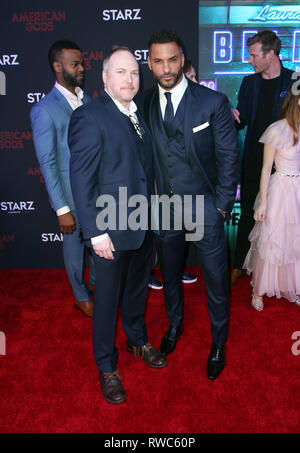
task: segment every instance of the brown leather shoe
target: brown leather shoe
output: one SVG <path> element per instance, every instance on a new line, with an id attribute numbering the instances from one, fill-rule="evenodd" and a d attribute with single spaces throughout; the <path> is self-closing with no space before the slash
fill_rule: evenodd
<path id="1" fill-rule="evenodd" d="M 244 276 L 246 272 L 244 271 L 246 270 L 237 269 L 233 269 L 231 275 L 231 285 L 235 285 L 237 283 L 238 279 Z"/>
<path id="2" fill-rule="evenodd" d="M 87 301 L 81 302 L 74 299 L 74 307 L 79 310 L 85 315 L 89 317 L 92 317 L 93 315 L 93 302 Z"/>
<path id="3" fill-rule="evenodd" d="M 121 383 L 122 378 L 117 370 L 111 372 L 103 372 L 99 371 L 99 375 L 101 388 L 103 395 L 107 402 L 114 404 L 120 404 L 126 400 L 126 395 L 123 387 Z"/>
<path id="4" fill-rule="evenodd" d="M 152 368 L 162 368 L 166 366 L 167 362 L 163 355 L 162 355 L 160 351 L 155 348 L 149 343 L 143 346 L 135 346 L 127 342 L 126 350 L 131 353 L 136 357 L 142 358 L 147 365 Z"/>

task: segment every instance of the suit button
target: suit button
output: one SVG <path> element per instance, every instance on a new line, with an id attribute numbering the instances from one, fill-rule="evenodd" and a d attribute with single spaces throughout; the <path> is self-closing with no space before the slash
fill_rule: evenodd
<path id="1" fill-rule="evenodd" d="M 141 178 L 141 181 L 144 182 L 145 182 L 145 178 Z"/>

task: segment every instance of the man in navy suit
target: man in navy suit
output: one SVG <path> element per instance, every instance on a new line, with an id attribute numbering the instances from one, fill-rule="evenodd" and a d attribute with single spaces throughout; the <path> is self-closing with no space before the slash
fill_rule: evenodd
<path id="1" fill-rule="evenodd" d="M 102 74 L 105 92 L 89 104 L 76 110 L 72 116 L 69 131 L 69 144 L 71 152 L 70 169 L 71 183 L 75 204 L 83 231 L 84 238 L 92 249 L 96 272 L 96 280 L 94 294 L 93 339 L 94 356 L 99 373 L 101 387 L 104 397 L 109 403 L 116 404 L 122 403 L 126 398 L 120 375 L 117 369 L 117 349 L 114 342 L 118 308 L 121 299 L 121 317 L 123 326 L 127 336 L 127 351 L 144 360 L 147 365 L 153 368 L 161 368 L 167 365 L 165 358 L 148 341 L 144 317 L 144 312 L 151 264 L 152 238 L 147 224 L 142 228 L 135 229 L 129 227 L 129 219 L 134 210 L 129 200 L 133 196 L 142 196 L 148 206 L 153 189 L 153 171 L 152 167 L 153 147 L 151 136 L 132 100 L 139 88 L 139 68 L 135 58 L 128 48 L 115 47 L 104 60 Z M 101 200 L 103 195 L 112 209 L 112 218 L 116 217 L 116 221 L 100 221 L 106 205 Z M 120 194 L 126 192 L 124 202 Z"/>
<path id="2" fill-rule="evenodd" d="M 195 240 L 205 282 L 208 298 L 208 307 L 211 323 L 212 345 L 207 364 L 207 374 L 210 379 L 215 379 L 225 366 L 225 351 L 224 346 L 227 336 L 229 292 L 228 287 L 228 268 L 224 229 L 224 218 L 229 215 L 234 203 L 238 175 L 239 157 L 236 132 L 226 97 L 222 94 L 206 88 L 186 79 L 183 73 L 184 57 L 180 38 L 171 30 L 163 30 L 152 35 L 149 42 L 149 52 L 148 65 L 159 85 L 144 96 L 144 114 L 156 143 L 154 167 L 158 195 L 165 194 L 170 197 L 192 195 L 192 213 L 194 219 L 196 212 L 196 195 L 204 195 L 204 234 L 202 240 Z M 162 270 L 166 310 L 170 325 L 161 342 L 161 352 L 165 355 L 170 354 L 174 349 L 183 329 L 183 296 L 180 278 L 184 254 L 185 238 L 186 229 L 165 231 L 162 227 L 156 240 L 159 262 Z M 203 219 L 196 220 L 201 228 Z"/>
<path id="3" fill-rule="evenodd" d="M 247 127 L 242 163 L 241 184 L 241 216 L 239 222 L 233 268 L 231 276 L 231 284 L 235 284 L 244 273 L 243 266 L 250 244 L 248 237 L 254 225 L 253 210 L 254 203 L 258 192 L 263 160 L 263 145 L 258 140 L 266 128 L 273 122 L 279 119 L 282 106 L 286 91 L 293 81 L 292 79 L 293 71 L 283 67 L 279 58 L 281 42 L 276 33 L 270 30 L 263 30 L 248 39 L 246 44 L 249 48 L 249 63 L 253 66 L 255 74 L 244 77 L 239 91 L 237 108 L 232 110 L 238 130 Z"/>
<path id="4" fill-rule="evenodd" d="M 92 317 L 93 306 L 90 293 L 93 288 L 94 280 L 93 264 L 91 264 L 90 275 L 90 285 L 88 286 L 83 277 L 84 269 L 84 245 L 71 191 L 69 176 L 69 165 L 70 153 L 67 141 L 68 127 L 73 110 L 81 105 L 89 102 L 90 98 L 84 94 L 80 86 L 83 82 L 84 72 L 82 53 L 76 43 L 66 40 L 54 42 L 49 51 L 49 62 L 56 79 L 56 83 L 51 92 L 33 107 L 30 114 L 35 148 L 47 189 L 51 206 L 56 213 L 61 233 L 63 234 L 63 249 L 64 263 L 74 296 L 74 306 L 87 316 Z"/>

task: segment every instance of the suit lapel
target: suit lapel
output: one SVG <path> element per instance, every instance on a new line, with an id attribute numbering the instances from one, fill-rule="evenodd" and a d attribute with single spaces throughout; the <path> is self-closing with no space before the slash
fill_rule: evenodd
<path id="1" fill-rule="evenodd" d="M 54 87 L 52 91 L 53 91 L 54 96 L 55 96 L 59 103 L 61 108 L 69 115 L 72 114 L 73 111 L 70 105 L 61 92 Z"/>
<path id="2" fill-rule="evenodd" d="M 199 117 L 199 112 L 201 109 L 201 101 L 199 101 L 199 96 L 196 96 L 193 91 L 193 87 L 189 85 L 187 88 L 186 95 L 185 107 L 184 118 L 184 133 L 185 147 L 187 158 L 190 151 L 192 144 L 192 136 L 193 138 L 192 130 L 194 126 L 195 118 Z"/>
<path id="3" fill-rule="evenodd" d="M 157 86 L 150 100 L 149 109 L 149 123 L 150 129 L 154 142 L 154 163 L 157 170 L 155 176 L 156 181 L 158 189 L 163 193 L 163 185 L 162 168 L 163 164 L 160 160 L 158 150 L 160 146 L 160 137 L 165 137 L 166 141 L 167 139 L 166 132 L 165 132 L 162 121 L 160 120 L 161 116 L 161 112 L 159 102 L 159 98 L 158 90 Z"/>
<path id="4" fill-rule="evenodd" d="M 185 150 L 187 159 L 192 169 L 197 172 L 202 180 L 206 182 L 211 191 L 213 195 L 215 195 L 215 191 L 206 173 L 205 169 L 202 164 L 201 155 L 205 155 L 207 151 L 206 149 L 201 149 L 201 146 L 197 145 L 197 150 L 195 147 L 195 140 L 193 136 L 193 127 L 195 127 L 195 119 L 199 118 L 199 113 L 206 108 L 200 97 L 198 89 L 193 87 L 193 86 L 190 82 L 186 94 L 184 129 Z"/>

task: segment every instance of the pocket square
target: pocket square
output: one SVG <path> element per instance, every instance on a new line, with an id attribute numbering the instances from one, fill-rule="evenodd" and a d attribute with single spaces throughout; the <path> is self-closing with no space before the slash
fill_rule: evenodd
<path id="1" fill-rule="evenodd" d="M 195 133 L 203 129 L 204 129 L 209 126 L 209 122 L 206 122 L 194 128 L 193 129 L 193 133 Z"/>

